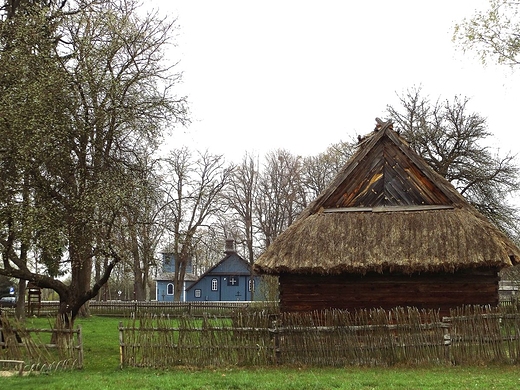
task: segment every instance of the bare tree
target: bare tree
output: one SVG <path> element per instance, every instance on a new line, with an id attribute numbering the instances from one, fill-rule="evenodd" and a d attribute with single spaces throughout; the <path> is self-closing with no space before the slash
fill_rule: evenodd
<path id="1" fill-rule="evenodd" d="M 256 231 L 254 221 L 254 210 L 255 198 L 257 195 L 258 185 L 259 167 L 258 158 L 250 154 L 246 154 L 243 159 L 241 164 L 234 170 L 230 184 L 225 193 L 225 197 L 228 207 L 233 213 L 235 217 L 234 220 L 239 231 L 243 232 L 244 242 L 246 248 L 247 258 L 250 263 L 253 263 L 255 259 L 255 239 Z"/>
<path id="2" fill-rule="evenodd" d="M 159 243 L 164 234 L 166 223 L 163 193 L 160 187 L 160 177 L 158 176 L 159 160 L 153 157 L 153 150 L 144 150 L 136 155 L 136 163 L 138 167 L 138 174 L 135 180 L 134 196 L 126 201 L 121 214 L 120 224 L 121 238 L 119 244 L 122 250 L 128 254 L 128 267 L 132 270 L 134 299 L 139 300 L 150 299 L 151 271 L 156 265 L 156 254 Z"/>
<path id="3" fill-rule="evenodd" d="M 520 183 L 518 179 L 518 168 L 515 162 L 515 156 L 508 154 L 500 156 L 498 152 L 485 145 L 485 141 L 491 134 L 487 128 L 485 118 L 468 110 L 469 99 L 456 96 L 453 101 L 436 101 L 432 103 L 427 98 L 421 97 L 421 88 L 414 88 L 399 97 L 400 107 L 388 106 L 388 113 L 395 122 L 396 128 L 409 143 L 412 148 L 426 160 L 433 169 L 450 181 L 467 200 L 502 229 L 512 235 L 516 235 L 516 222 L 518 215 L 517 211 L 507 203 L 508 196 L 520 189 Z"/>
<path id="4" fill-rule="evenodd" d="M 339 171 L 353 154 L 356 146 L 354 142 L 341 141 L 337 143 L 330 145 L 325 152 L 321 153 L 316 156 L 311 156 L 303 158 L 302 171 L 302 179 L 305 190 L 305 202 L 304 207 L 311 201 L 317 197 L 330 183 Z"/>
<path id="5" fill-rule="evenodd" d="M 285 150 L 277 150 L 267 154 L 264 169 L 261 174 L 258 181 L 258 190 L 255 201 L 255 212 L 258 218 L 259 230 L 264 240 L 264 248 L 267 248 L 278 235 L 282 232 L 292 223 L 303 208 L 304 200 L 301 178 L 301 158 L 293 155 L 289 152 Z"/>
<path id="6" fill-rule="evenodd" d="M 223 191 L 230 181 L 234 166 L 226 166 L 223 157 L 219 155 L 212 155 L 207 152 L 201 153 L 195 158 L 187 148 L 172 150 L 165 162 L 165 189 L 166 205 L 169 221 L 167 228 L 170 243 L 168 247 L 175 259 L 174 290 L 174 300 L 180 300 L 183 289 L 184 279 L 188 262 L 194 255 L 198 230 L 211 222 L 211 218 L 222 212 L 224 205 L 221 199 Z"/>

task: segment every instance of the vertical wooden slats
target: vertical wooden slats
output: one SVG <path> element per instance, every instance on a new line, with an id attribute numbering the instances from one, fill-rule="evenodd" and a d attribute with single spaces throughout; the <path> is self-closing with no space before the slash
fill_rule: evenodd
<path id="1" fill-rule="evenodd" d="M 440 318 L 438 311 L 409 308 L 362 310 L 351 312 L 340 310 L 332 310 L 303 313 L 282 313 L 277 318 L 265 313 L 238 313 L 228 320 L 211 318 L 198 319 L 190 318 L 148 318 L 120 329 L 125 335 L 124 366 L 165 367 L 180 365 L 207 367 L 212 366 L 288 365 L 325 366 L 363 366 L 485 364 L 494 362 L 512 364 L 519 363 L 520 339 L 519 325 L 520 313 L 519 308 L 508 309 L 485 306 L 466 306 L 453 311 L 450 317 Z"/>

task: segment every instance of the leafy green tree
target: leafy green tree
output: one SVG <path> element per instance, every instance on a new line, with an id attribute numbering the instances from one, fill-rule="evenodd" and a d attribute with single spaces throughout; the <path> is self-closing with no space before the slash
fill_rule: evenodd
<path id="1" fill-rule="evenodd" d="M 141 169 L 135 158 L 136 152 L 143 145 L 156 143 L 161 133 L 161 124 L 186 121 L 185 99 L 174 97 L 172 90 L 180 77 L 163 59 L 165 45 L 169 44 L 174 23 L 158 18 L 155 14 L 139 16 L 136 2 L 130 1 L 79 2 L 66 6 L 49 7 L 46 2 L 22 2 L 12 18 L 5 18 L 0 24 L 0 162 L 5 178 L 0 185 L 0 245 L 2 257 L 1 274 L 29 281 L 56 291 L 60 299 L 60 314 L 71 314 L 71 319 L 89 306 L 84 306 L 107 281 L 115 265 L 121 261 L 123 250 L 118 244 L 119 222 L 129 223 L 130 219 L 121 218 L 124 208 L 136 193 Z M 28 266 L 25 257 L 29 247 L 34 249 L 40 266 L 37 273 Z M 106 266 L 94 284 L 91 279 L 95 259 L 102 259 Z M 63 282 L 59 275 L 70 272 L 70 283 Z"/>
<path id="2" fill-rule="evenodd" d="M 474 51 L 483 62 L 495 61 L 499 64 L 503 64 L 517 67 L 520 63 L 520 17 L 519 8 L 520 4 L 518 1 L 504 0 L 490 0 L 488 9 L 476 12 L 470 19 L 464 19 L 461 23 L 456 25 L 454 33 L 454 39 L 464 51 Z"/>

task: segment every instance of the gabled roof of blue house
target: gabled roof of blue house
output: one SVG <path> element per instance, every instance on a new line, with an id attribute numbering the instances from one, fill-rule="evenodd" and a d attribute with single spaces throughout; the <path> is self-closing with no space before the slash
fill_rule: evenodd
<path id="1" fill-rule="evenodd" d="M 226 244 L 225 257 L 199 277 L 197 281 L 186 289 L 187 291 L 193 288 L 208 275 L 245 275 L 243 276 L 251 275 L 252 269 L 251 264 L 237 254 L 233 247 L 233 240 L 226 240 Z"/>

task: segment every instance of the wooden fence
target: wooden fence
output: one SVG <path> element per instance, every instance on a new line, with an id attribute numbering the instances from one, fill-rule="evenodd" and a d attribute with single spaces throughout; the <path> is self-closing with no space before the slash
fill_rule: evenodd
<path id="1" fill-rule="evenodd" d="M 369 310 L 352 313 L 336 310 L 304 314 L 284 314 L 276 315 L 260 312 L 238 312 L 228 319 L 209 317 L 199 318 L 187 317 L 175 318 L 147 316 L 135 319 L 125 325 L 121 321 L 119 329 L 120 337 L 121 366 L 168 367 L 178 365 L 197 366 L 300 365 L 323 366 L 367 366 L 473 364 L 503 363 L 514 364 L 520 362 L 520 314 L 518 310 L 483 307 L 467 307 L 454 310 L 449 317 L 440 319 L 436 311 L 422 311 L 412 308 L 398 308 L 391 311 Z"/>
<path id="2" fill-rule="evenodd" d="M 89 302 L 90 313 L 93 315 L 121 317 L 129 317 L 140 316 L 145 314 L 150 315 L 189 316 L 201 317 L 210 315 L 220 317 L 227 317 L 235 311 L 245 309 L 257 310 L 262 310 L 269 313 L 278 313 L 279 309 L 278 302 L 254 301 L 236 301 L 222 302 L 212 301 L 190 302 L 137 301 L 97 301 L 93 300 Z M 42 316 L 54 316 L 58 314 L 59 301 L 41 301 L 40 311 L 33 313 Z M 501 301 L 501 306 L 518 305 L 518 300 L 509 298 Z M 14 313 L 14 308 L 10 309 L 3 309 L 3 311 L 10 313 Z"/>
<path id="3" fill-rule="evenodd" d="M 21 371 L 45 371 L 66 368 L 83 368 L 83 345 L 81 328 L 71 329 L 58 322 L 54 326 L 47 329 L 38 329 L 26 328 L 24 324 L 12 318 L 8 318 L 4 312 L 0 319 L 0 369 L 15 362 L 21 367 Z"/>
<path id="4" fill-rule="evenodd" d="M 91 300 L 89 304 L 90 313 L 93 315 L 122 317 L 139 316 L 143 314 L 151 315 L 190 316 L 201 317 L 209 315 L 220 317 L 225 316 L 229 316 L 233 311 L 245 309 L 262 310 L 266 310 L 270 312 L 278 312 L 278 302 L 250 301 L 241 301 L 219 302 L 212 301 L 192 302 L 173 302 L 151 301 L 97 301 Z M 39 315 L 52 316 L 58 314 L 59 302 L 55 301 L 41 301 Z"/>

